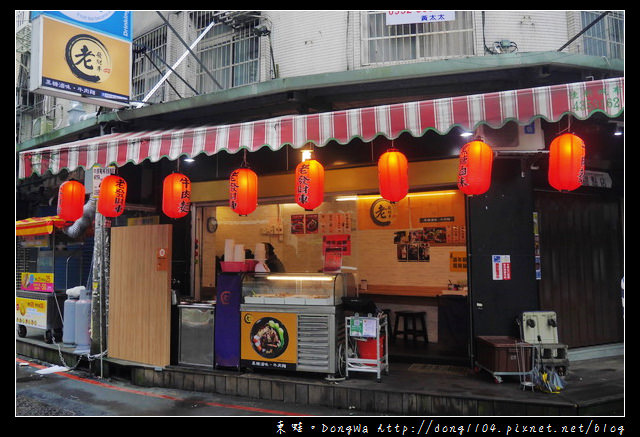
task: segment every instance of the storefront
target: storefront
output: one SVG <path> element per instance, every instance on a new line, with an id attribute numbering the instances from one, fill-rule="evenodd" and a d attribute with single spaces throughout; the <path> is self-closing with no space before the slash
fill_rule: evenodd
<path id="1" fill-rule="evenodd" d="M 192 182 L 190 214 L 158 230 L 156 247 L 148 248 L 149 268 L 136 271 L 149 275 L 149 281 L 124 280 L 116 277 L 126 264 L 139 261 L 141 251 L 135 250 L 135 229 L 127 236 L 112 236 L 111 253 L 110 317 L 118 317 L 120 333 L 110 333 L 109 355 L 123 359 L 146 360 L 116 346 L 119 336 L 135 327 L 132 320 L 140 315 L 126 312 L 133 298 L 141 311 L 148 299 L 162 299 L 162 304 L 151 317 L 159 329 L 147 328 L 135 331 L 149 336 L 122 346 L 131 350 L 152 339 L 163 343 L 162 357 L 149 362 L 158 365 L 170 364 L 169 337 L 177 334 L 166 329 L 171 303 L 170 286 L 177 269 L 189 271 L 187 292 L 176 298 L 175 306 L 196 303 L 213 305 L 217 314 L 221 300 L 219 283 L 226 241 L 242 247 L 246 260 L 255 257 L 259 244 L 268 244 L 283 264 L 285 273 L 303 274 L 326 272 L 329 258 L 353 279 L 354 286 L 341 293 L 368 297 L 389 314 L 393 331 L 401 311 L 424 312 L 426 336 L 406 341 L 399 335 L 391 345 L 393 355 L 413 360 L 436 359 L 470 363 L 473 356 L 473 338 L 478 335 L 497 334 L 512 335 L 517 312 L 541 308 L 538 295 L 533 166 L 545 159 L 547 146 L 539 119 L 551 124 L 559 131 L 566 128 L 566 119 L 586 120 L 598 113 L 610 118 L 622 116 L 624 105 L 624 78 L 605 80 L 307 115 L 289 116 L 230 125 L 158 131 L 118 133 L 20 154 L 20 177 L 65 168 L 151 163 L 167 158 L 172 162 L 183 156 L 196 158 L 243 151 L 249 167 L 260 167 L 254 157 L 268 149 L 279 159 L 278 151 L 308 149 L 318 155 L 327 150 L 350 147 L 353 142 L 371 146 L 371 160 L 350 166 L 330 166 L 325 170 L 322 203 L 310 211 L 296 203 L 294 167 L 303 158 L 287 158 L 287 170 L 258 175 L 257 204 L 255 210 L 243 217 L 229 208 L 229 174 L 234 168 L 223 168 L 218 178 Z M 423 138 L 431 131 L 443 136 L 455 128 L 472 131 L 483 125 L 485 142 L 504 142 L 496 132 L 506 132 L 511 125 L 517 126 L 513 144 L 494 144 L 495 163 L 489 193 L 468 197 L 457 188 L 459 159 L 449 152 L 426 159 L 409 159 L 409 194 L 396 203 L 380 198 L 374 142 L 401 148 Z M 175 266 L 171 259 L 171 233 L 178 229 L 189 229 L 188 265 Z M 241 312 L 270 313 L 264 308 L 239 308 L 252 302 L 238 300 L 238 324 Z M 328 338 L 334 342 L 342 329 L 339 316 L 327 323 L 337 323 Z M 118 264 L 113 263 L 117 240 L 127 244 L 128 250 L 117 247 Z M 341 305 L 334 290 L 329 308 Z M 538 140 L 525 142 L 522 132 Z M 466 139 L 450 146 L 458 151 Z M 246 295 L 241 286 L 235 290 L 243 299 Z M 146 289 L 144 297 L 136 294 L 138 289 Z M 167 249 L 166 255 L 159 255 L 158 248 Z M 242 357 L 238 339 L 238 364 Z M 222 328 L 214 322 L 217 336 Z M 296 360 L 290 356 L 284 366 Z M 278 307 L 280 313 L 293 314 Z"/>

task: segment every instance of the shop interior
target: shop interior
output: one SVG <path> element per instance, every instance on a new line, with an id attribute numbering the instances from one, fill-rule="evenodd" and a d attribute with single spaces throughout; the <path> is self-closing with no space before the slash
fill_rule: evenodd
<path id="1" fill-rule="evenodd" d="M 331 267 L 353 275 L 355 287 L 349 294 L 373 301 L 378 309 L 387 313 L 389 320 L 389 354 L 392 360 L 462 362 L 468 359 L 468 322 L 465 207 L 464 194 L 455 189 L 414 192 L 397 203 L 388 202 L 377 195 L 357 195 L 326 196 L 322 205 L 312 211 L 306 211 L 296 203 L 278 202 L 260 202 L 256 210 L 247 216 L 240 216 L 225 205 L 197 205 L 194 212 L 197 247 L 193 273 L 194 299 L 204 301 L 215 298 L 216 277 L 225 253 L 225 243 L 230 240 L 244 248 L 246 259 L 253 259 L 258 244 L 266 244 L 280 261 L 278 271 L 288 273 L 312 273 L 326 271 L 327 263 L 334 262 Z M 416 334 L 404 336 L 401 332 L 404 327 L 403 311 L 418 312 L 420 318 L 407 320 L 409 330 L 415 322 Z M 340 254 L 329 261 L 327 257 L 336 252 Z"/>

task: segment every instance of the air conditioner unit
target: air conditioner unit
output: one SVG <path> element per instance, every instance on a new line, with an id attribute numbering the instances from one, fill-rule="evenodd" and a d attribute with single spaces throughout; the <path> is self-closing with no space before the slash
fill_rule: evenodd
<path id="1" fill-rule="evenodd" d="M 38 136 L 53 131 L 53 120 L 52 120 L 45 116 L 41 116 L 34 119 L 32 123 L 32 137 Z"/>
<path id="2" fill-rule="evenodd" d="M 544 133 L 541 126 L 540 119 L 536 119 L 528 125 L 521 125 L 513 121 L 508 122 L 502 127 L 498 129 L 494 129 L 486 125 L 482 125 L 478 126 L 476 133 L 483 138 L 483 141 L 490 145 L 494 150 L 503 151 L 535 151 L 545 149 L 544 138 Z"/>

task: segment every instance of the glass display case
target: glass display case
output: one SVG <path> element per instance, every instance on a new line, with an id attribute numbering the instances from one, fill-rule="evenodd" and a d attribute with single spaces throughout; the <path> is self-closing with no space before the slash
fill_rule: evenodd
<path id="1" fill-rule="evenodd" d="M 247 274 L 243 280 L 242 293 L 245 304 L 308 305 L 326 305 L 333 306 L 342 304 L 342 297 L 355 295 L 356 287 L 354 278 L 351 273 L 338 273 L 334 274 L 320 273 L 270 273 L 268 274 Z"/>

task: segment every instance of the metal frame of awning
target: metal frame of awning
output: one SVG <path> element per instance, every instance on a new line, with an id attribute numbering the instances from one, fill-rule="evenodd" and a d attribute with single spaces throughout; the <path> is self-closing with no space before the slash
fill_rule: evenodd
<path id="1" fill-rule="evenodd" d="M 181 156 L 194 157 L 202 153 L 212 155 L 223 150 L 233 154 L 241 150 L 255 151 L 266 146 L 275 151 L 287 145 L 298 148 L 310 143 L 321 147 L 333 140 L 343 145 L 356 138 L 368 143 L 378 136 L 394 139 L 406 132 L 416 137 L 424 135 L 429 129 L 445 135 L 456 125 L 466 130 L 473 130 L 482 123 L 496 129 L 511 121 L 525 125 L 540 117 L 550 122 L 556 122 L 568 114 L 584 121 L 598 111 L 612 118 L 621 115 L 624 110 L 624 77 L 608 79 L 419 101 L 303 115 L 291 115 L 234 124 L 134 132 L 116 133 L 28 151 L 19 152 L 19 179 L 49 172 L 56 174 L 64 169 L 71 171 L 77 168 L 104 167 L 111 165 L 121 166 L 127 163 L 137 164 L 148 158 L 153 163 L 165 157 L 173 161 Z"/>

